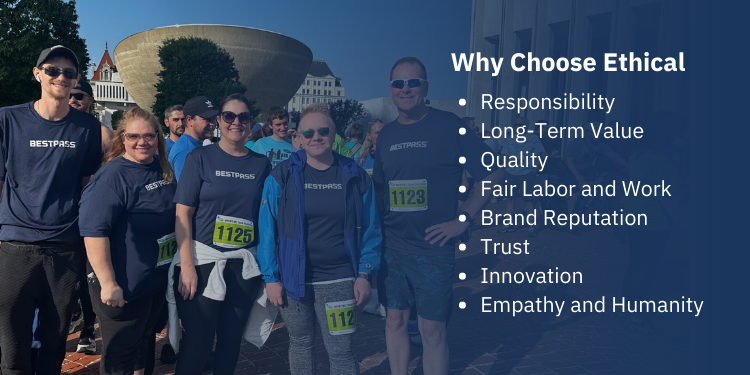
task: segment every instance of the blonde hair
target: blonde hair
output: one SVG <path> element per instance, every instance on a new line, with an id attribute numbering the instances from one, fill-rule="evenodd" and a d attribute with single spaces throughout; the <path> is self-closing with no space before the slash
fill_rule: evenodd
<path id="1" fill-rule="evenodd" d="M 372 147 L 374 143 L 370 139 L 365 136 L 364 142 L 360 152 L 358 162 L 360 166 L 363 166 Z M 367 134 L 370 134 L 374 125 L 379 124 L 386 125 L 382 120 L 376 118 L 369 121 L 367 127 Z"/>
<path id="2" fill-rule="evenodd" d="M 163 172 L 163 179 L 169 182 L 174 182 L 175 180 L 173 171 L 168 161 L 166 153 L 166 141 L 162 129 L 157 120 L 151 113 L 138 107 L 135 107 L 125 113 L 119 123 L 112 142 L 111 150 L 106 154 L 104 164 L 110 162 L 125 153 L 124 138 L 125 130 L 130 123 L 139 120 L 148 123 L 156 133 L 157 147 L 158 152 L 157 157 Z"/>
<path id="3" fill-rule="evenodd" d="M 317 113 L 321 114 L 327 117 L 329 122 L 329 128 L 330 126 L 334 132 L 336 132 L 335 125 L 328 109 L 328 104 L 321 102 L 317 102 L 319 103 L 314 103 L 303 110 L 300 116 L 300 124 L 303 118 L 310 114 Z"/>

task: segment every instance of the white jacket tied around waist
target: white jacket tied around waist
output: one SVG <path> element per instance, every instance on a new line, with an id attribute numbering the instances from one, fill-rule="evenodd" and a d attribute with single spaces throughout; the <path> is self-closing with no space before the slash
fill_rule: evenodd
<path id="1" fill-rule="evenodd" d="M 223 302 L 226 294 L 226 285 L 223 274 L 224 269 L 228 259 L 243 259 L 242 276 L 245 280 L 255 277 L 259 277 L 261 273 L 255 258 L 257 251 L 255 247 L 248 249 L 240 249 L 227 252 L 221 252 L 197 241 L 193 241 L 194 266 L 216 263 L 210 274 L 203 293 L 204 297 Z M 279 308 L 268 302 L 265 292 L 265 288 L 262 284 L 257 298 L 251 309 L 250 315 L 245 327 L 243 337 L 249 342 L 259 347 L 263 345 L 271 333 Z M 179 345 L 182 332 L 175 301 L 174 286 L 174 267 L 180 264 L 180 255 L 179 250 L 175 255 L 169 268 L 168 285 L 166 296 L 169 314 L 168 335 L 169 341 L 174 349 L 175 353 L 179 352 Z"/>

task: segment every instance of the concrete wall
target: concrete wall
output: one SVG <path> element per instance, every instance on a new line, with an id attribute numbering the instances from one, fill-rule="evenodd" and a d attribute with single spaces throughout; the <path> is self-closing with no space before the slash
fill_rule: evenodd
<path id="1" fill-rule="evenodd" d="M 256 100 L 259 107 L 264 111 L 273 105 L 285 106 L 303 82 L 312 61 L 312 51 L 304 44 L 292 38 L 276 33 L 245 27 L 217 25 L 184 25 L 158 28 L 142 32 L 129 37 L 120 42 L 115 49 L 114 58 L 123 82 L 128 92 L 140 107 L 150 109 L 155 101 L 157 74 L 161 69 L 156 49 L 167 39 L 187 36 L 202 37 L 213 41 L 222 47 L 233 57 L 235 65 L 240 75 L 240 80 L 248 89 L 246 97 Z"/>

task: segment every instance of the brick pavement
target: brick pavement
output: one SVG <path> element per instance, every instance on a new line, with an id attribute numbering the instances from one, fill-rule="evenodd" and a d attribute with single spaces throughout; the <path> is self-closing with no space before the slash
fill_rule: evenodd
<path id="1" fill-rule="evenodd" d="M 560 300 L 584 299 L 619 295 L 628 261 L 628 249 L 615 240 L 611 229 L 594 229 L 577 236 L 552 230 L 542 230 L 537 238 L 530 239 L 529 255 L 496 256 L 483 254 L 482 238 L 493 238 L 497 241 L 522 242 L 527 238 L 525 229 L 503 235 L 495 233 L 495 227 L 476 228 L 466 252 L 458 252 L 454 293 L 456 301 L 466 301 L 468 305 L 464 311 L 455 307 L 449 326 L 450 356 L 450 374 L 558 374 L 563 375 L 586 374 L 635 374 L 658 373 L 657 368 L 670 368 L 669 373 L 687 373 L 688 361 L 684 359 L 688 349 L 687 319 L 684 315 L 661 314 L 654 318 L 660 333 L 641 333 L 626 329 L 624 321 L 613 313 L 564 313 L 559 318 L 552 314 L 527 314 L 513 317 L 503 313 L 480 313 L 481 296 L 492 297 L 496 299 L 523 300 L 546 296 Z M 235 374 L 288 374 L 287 353 L 288 341 L 284 323 L 280 319 L 266 345 L 260 349 L 244 342 Z M 361 373 L 371 375 L 390 374 L 384 335 L 384 319 L 361 313 L 354 346 Z M 583 272 L 584 284 L 538 288 L 534 286 L 481 284 L 483 266 L 495 271 L 511 271 L 555 268 Z M 86 356 L 72 352 L 78 337 L 75 333 L 69 337 L 69 353 L 63 366 L 63 373 L 80 375 L 92 375 L 98 372 L 99 356 Z M 676 246 L 672 246 L 665 257 L 665 279 L 675 285 L 686 282 L 686 260 L 682 259 Z M 314 351 L 319 353 L 316 374 L 328 374 L 328 366 L 322 341 L 318 337 Z M 421 348 L 412 346 L 410 374 L 422 374 Z M 157 359 L 156 375 L 173 374 L 173 366 L 160 364 Z M 458 272 L 467 272 L 466 281 L 458 281 Z M 157 353 L 166 340 L 162 338 L 157 343 Z M 498 212 L 500 207 L 494 204 L 492 209 Z"/>

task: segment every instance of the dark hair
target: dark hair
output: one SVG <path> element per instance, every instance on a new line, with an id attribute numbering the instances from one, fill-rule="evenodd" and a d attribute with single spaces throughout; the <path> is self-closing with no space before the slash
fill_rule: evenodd
<path id="1" fill-rule="evenodd" d="M 183 106 L 178 104 L 170 106 L 164 110 L 164 118 L 168 118 L 171 116 L 173 112 L 178 111 L 183 111 Z"/>
<path id="2" fill-rule="evenodd" d="M 273 120 L 278 119 L 282 120 L 290 118 L 288 111 L 278 106 L 272 106 L 268 111 L 266 116 L 266 120 L 269 125 L 273 123 Z"/>
<path id="3" fill-rule="evenodd" d="M 355 122 L 348 127 L 346 131 L 348 133 L 348 137 L 351 138 L 355 138 L 360 142 L 364 141 L 363 140 L 364 134 L 363 126 L 358 123 Z"/>
<path id="4" fill-rule="evenodd" d="M 427 80 L 427 73 L 426 69 L 424 65 L 417 57 L 403 57 L 397 61 L 392 67 L 390 71 L 390 80 L 392 80 L 392 74 L 396 67 L 402 64 L 414 64 L 419 65 L 424 74 L 423 79 Z M 411 78 L 417 78 L 416 76 Z"/>
<path id="5" fill-rule="evenodd" d="M 248 111 L 252 112 L 252 106 L 247 98 L 243 95 L 238 93 L 234 93 L 226 97 L 222 102 L 220 106 L 220 108 L 223 112 L 224 107 L 228 102 L 235 101 L 239 101 L 246 105 Z"/>
<path id="6" fill-rule="evenodd" d="M 273 135 L 273 130 L 271 127 L 270 123 L 267 123 L 263 125 L 260 131 L 262 132 L 263 136 L 264 137 L 268 137 Z"/>

